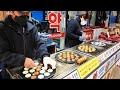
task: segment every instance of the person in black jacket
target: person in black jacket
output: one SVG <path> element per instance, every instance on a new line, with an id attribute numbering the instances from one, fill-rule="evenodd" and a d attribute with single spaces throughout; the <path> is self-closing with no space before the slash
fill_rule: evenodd
<path id="1" fill-rule="evenodd" d="M 47 69 L 47 64 L 51 64 L 52 68 L 55 68 L 56 62 L 49 57 L 50 55 L 47 50 L 46 45 L 45 46 L 44 41 L 41 40 L 39 34 L 38 36 L 38 31 L 36 26 L 32 22 L 28 20 L 29 18 L 29 11 L 9 11 L 9 15 L 6 17 L 4 21 L 0 23 L 0 64 L 1 62 L 3 66 L 4 64 L 4 69 L 7 68 L 11 68 L 23 66 L 27 68 L 32 68 L 36 66 L 34 62 L 34 58 L 35 59 L 41 58 L 38 60 L 43 60 L 44 67 Z M 3 78 L 8 78 L 5 70 L 1 70 L 4 72 L 2 74 Z"/>
<path id="2" fill-rule="evenodd" d="M 96 13 L 96 17 L 95 24 L 96 26 L 100 26 L 104 27 L 105 25 L 105 21 L 107 18 L 106 11 L 97 11 Z"/>
<path id="3" fill-rule="evenodd" d="M 78 16 L 76 19 L 74 19 L 70 20 L 67 26 L 66 35 L 66 43 L 65 41 L 66 47 L 70 48 L 68 47 L 72 47 L 82 43 L 83 41 L 84 39 L 85 41 L 85 36 L 86 35 L 82 34 L 82 29 L 81 31 L 83 24 L 81 26 L 81 20 L 83 17 L 83 15 Z M 83 21 L 83 23 L 84 23 L 84 22 Z M 86 24 L 86 23 L 85 22 L 85 24 Z"/>

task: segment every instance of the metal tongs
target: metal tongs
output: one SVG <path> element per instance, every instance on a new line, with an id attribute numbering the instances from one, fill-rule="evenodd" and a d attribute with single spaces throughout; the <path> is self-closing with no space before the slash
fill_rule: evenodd
<path id="1" fill-rule="evenodd" d="M 110 35 L 108 31 L 107 32 L 108 39 L 110 36 Z"/>
<path id="2" fill-rule="evenodd" d="M 6 70 L 8 74 L 9 74 L 12 79 L 23 79 L 20 75 L 14 72 L 13 70 L 11 71 L 7 69 Z M 18 68 L 13 69 L 16 70 L 18 70 Z M 13 71 L 14 73 L 15 74 L 12 73 Z M 19 67 L 19 69 L 20 69 L 20 68 Z"/>

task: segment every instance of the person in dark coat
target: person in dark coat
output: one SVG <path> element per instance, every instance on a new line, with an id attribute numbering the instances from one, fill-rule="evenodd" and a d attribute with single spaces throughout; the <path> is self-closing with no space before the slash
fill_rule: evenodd
<path id="1" fill-rule="evenodd" d="M 2 77 L 6 79 L 9 77 L 5 70 L 6 68 L 10 69 L 12 68 L 19 67 L 23 66 L 27 68 L 32 68 L 36 66 L 34 62 L 35 59 L 43 60 L 44 67 L 47 69 L 47 64 L 51 64 L 52 67 L 55 68 L 56 62 L 49 57 L 51 55 L 48 52 L 45 44 L 44 41 L 41 40 L 38 34 L 38 31 L 36 26 L 32 22 L 28 20 L 29 18 L 29 11 L 8 11 L 10 12 L 8 16 L 6 17 L 4 21 L 0 22 L 0 62 L 4 67 L 2 74 Z"/>
<path id="2" fill-rule="evenodd" d="M 97 11 L 96 13 L 96 17 L 95 24 L 96 26 L 100 26 L 104 27 L 105 25 L 104 21 L 107 19 L 106 11 Z"/>
<path id="3" fill-rule="evenodd" d="M 81 16 L 83 15 L 79 16 L 75 19 L 71 19 L 68 24 L 67 26 L 66 35 L 66 40 L 65 44 L 66 42 L 66 47 L 69 47 L 67 48 L 75 46 L 82 43 L 85 38 L 85 37 L 82 33 L 82 32 L 81 28 L 82 30 L 81 19 L 83 16 Z"/>

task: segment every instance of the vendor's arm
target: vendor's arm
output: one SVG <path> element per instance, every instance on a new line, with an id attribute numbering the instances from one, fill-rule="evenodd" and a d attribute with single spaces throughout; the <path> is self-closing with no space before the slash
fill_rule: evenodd
<path id="1" fill-rule="evenodd" d="M 77 28 L 77 26 L 75 20 L 74 20 L 70 22 L 69 23 L 67 27 L 67 32 L 66 33 L 67 37 L 71 38 L 72 39 L 77 40 L 75 39 L 79 40 L 79 36 L 82 36 L 82 33 L 81 32 L 77 32 L 78 34 L 79 35 L 74 34 L 74 30 L 78 29 Z"/>
<path id="2" fill-rule="evenodd" d="M 16 67 L 24 65 L 25 60 L 25 56 L 20 54 L 14 53 L 11 52 L 10 49 L 7 39 L 5 39 L 5 35 L 3 35 L 3 34 L 0 30 L 0 63 L 4 64 L 5 66 L 9 68 L 10 67 Z"/>

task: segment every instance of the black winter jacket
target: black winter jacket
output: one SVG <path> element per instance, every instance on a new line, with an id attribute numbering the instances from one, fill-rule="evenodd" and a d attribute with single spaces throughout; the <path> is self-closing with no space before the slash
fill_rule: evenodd
<path id="1" fill-rule="evenodd" d="M 34 26 L 32 22 L 28 21 L 27 24 L 26 28 L 21 28 L 18 24 L 17 25 L 14 21 L 11 17 L 12 16 L 8 16 L 5 20 L 4 22 L 0 23 L 0 63 L 2 63 L 6 68 L 10 68 L 22 66 L 24 65 L 25 59 L 27 57 L 34 59 L 35 59 L 35 53 L 37 58 L 41 58 L 42 59 L 45 55 L 49 56 L 49 52 L 48 54 L 46 46 L 44 43 L 40 38 L 38 34 L 37 27 Z M 36 53 L 33 52 L 36 51 Z"/>
<path id="2" fill-rule="evenodd" d="M 105 25 L 104 22 L 107 18 L 106 11 L 97 11 L 96 16 L 95 25 L 98 26 L 104 26 Z"/>
<path id="3" fill-rule="evenodd" d="M 78 17 L 74 20 L 75 19 L 70 20 L 70 21 L 67 26 L 66 35 L 66 47 L 72 47 L 82 43 L 83 42 L 79 41 L 79 36 L 83 36 L 82 35 L 80 24 L 80 17 Z"/>

